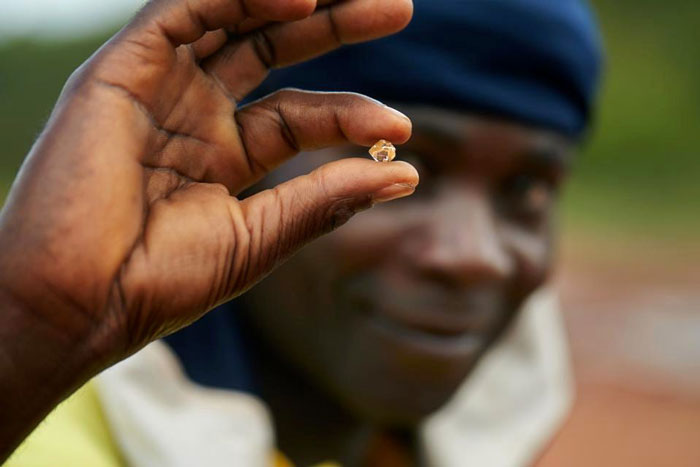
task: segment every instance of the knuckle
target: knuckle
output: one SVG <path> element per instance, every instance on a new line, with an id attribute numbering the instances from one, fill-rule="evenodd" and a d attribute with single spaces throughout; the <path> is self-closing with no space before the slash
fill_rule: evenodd
<path id="1" fill-rule="evenodd" d="M 207 184 L 207 190 L 212 194 L 216 196 L 223 195 L 229 196 L 230 194 L 229 189 L 222 183 L 211 183 Z"/>
<path id="2" fill-rule="evenodd" d="M 285 101 L 292 99 L 304 91 L 302 91 L 296 88 L 289 87 L 285 87 L 279 89 L 272 94 L 274 97 L 276 102 Z"/>
<path id="3" fill-rule="evenodd" d="M 275 46 L 273 42 L 268 35 L 264 28 L 262 28 L 253 33 L 251 37 L 253 48 L 258 58 L 264 67 L 268 69 L 274 68 L 277 62 L 277 54 Z"/>
<path id="4" fill-rule="evenodd" d="M 357 213 L 371 207 L 372 203 L 372 195 L 352 196 L 337 194 L 338 190 L 331 186 L 331 168 L 328 166 L 322 166 L 310 173 L 311 180 L 313 185 L 318 192 L 321 199 L 326 200 L 326 208 L 321 210 L 320 229 L 321 234 L 327 233 L 336 229 L 344 224 Z"/>
<path id="5" fill-rule="evenodd" d="M 254 250 L 255 246 L 254 242 L 255 230 L 251 223 L 246 221 L 247 214 L 243 211 L 241 204 L 237 200 L 233 200 L 228 206 L 228 215 L 229 223 L 228 227 L 233 238 L 233 248 L 228 252 L 226 264 L 227 271 L 231 271 L 231 276 L 227 282 L 228 289 L 227 293 L 237 295 L 243 290 L 249 282 L 256 252 Z"/>
<path id="6" fill-rule="evenodd" d="M 346 223 L 356 214 L 372 206 L 372 199 L 371 195 L 366 195 L 358 198 L 342 198 L 332 201 L 325 213 L 323 222 L 322 233 L 327 233 L 333 231 Z"/>

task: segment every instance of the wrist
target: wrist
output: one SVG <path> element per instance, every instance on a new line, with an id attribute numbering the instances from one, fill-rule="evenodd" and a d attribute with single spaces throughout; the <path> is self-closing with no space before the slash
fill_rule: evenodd
<path id="1" fill-rule="evenodd" d="M 76 318 L 61 317 L 61 310 L 41 307 L 24 302 L 0 283 L 0 411 L 3 415 L 3 421 L 0 425 L 0 464 L 12 451 L 55 406 L 110 363 L 107 341 L 88 331 L 91 326 L 76 326 Z M 71 323 L 73 327 L 56 326 L 60 322 Z"/>

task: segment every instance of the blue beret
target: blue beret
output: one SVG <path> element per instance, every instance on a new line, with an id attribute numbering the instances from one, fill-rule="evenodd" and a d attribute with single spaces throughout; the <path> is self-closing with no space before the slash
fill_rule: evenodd
<path id="1" fill-rule="evenodd" d="M 274 71 L 252 97 L 259 97 L 282 87 L 292 87 L 328 91 L 353 91 L 369 95 L 383 101 L 437 106 L 466 112 L 485 113 L 556 130 L 572 137 L 578 137 L 586 128 L 598 87 L 602 58 L 601 40 L 593 15 L 585 0 L 416 0 L 413 21 L 404 31 L 384 39 L 345 47 L 306 63 Z"/>

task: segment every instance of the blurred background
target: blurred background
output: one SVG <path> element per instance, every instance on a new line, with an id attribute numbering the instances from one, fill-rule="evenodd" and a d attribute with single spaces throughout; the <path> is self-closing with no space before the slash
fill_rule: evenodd
<path id="1" fill-rule="evenodd" d="M 569 420 L 539 461 L 538 466 L 700 466 L 700 242 L 700 54 L 696 44 L 700 3 L 693 0 L 595 0 L 607 47 L 607 73 L 596 126 L 579 159 L 562 206 L 560 260 L 556 281 L 560 288 L 570 336 L 578 390 L 577 401 Z M 67 76 L 138 8 L 140 0 L 65 1 L 0 2 L 0 201 L 4 198 L 23 158 L 45 122 Z"/>

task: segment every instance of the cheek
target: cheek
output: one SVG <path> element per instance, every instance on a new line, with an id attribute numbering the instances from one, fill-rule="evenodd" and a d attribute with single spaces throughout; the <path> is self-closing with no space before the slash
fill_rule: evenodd
<path id="1" fill-rule="evenodd" d="M 509 226 L 502 229 L 502 237 L 504 246 L 515 261 L 517 273 L 515 279 L 517 287 L 524 293 L 530 293 L 547 279 L 551 269 L 553 253 L 552 236 L 552 229 L 548 227 L 539 232 L 528 231 L 514 226 Z"/>
<path id="2" fill-rule="evenodd" d="M 336 263 L 333 253 L 315 243 L 311 243 L 279 267 L 251 292 L 255 295 L 256 301 L 262 313 L 272 315 L 271 319 L 277 321 L 297 321 L 311 319 L 328 305 L 327 295 L 333 280 L 336 275 Z"/>
<path id="3" fill-rule="evenodd" d="M 371 210 L 358 214 L 336 231 L 317 241 L 319 247 L 329 252 L 337 263 L 338 272 L 340 276 L 351 274 L 359 270 L 377 268 L 388 259 L 406 233 L 406 227 L 416 215 L 416 211 L 411 209 L 410 203 L 403 203 L 403 206 L 395 206 L 401 202 L 394 202 L 392 206 L 375 206 Z"/>
<path id="4" fill-rule="evenodd" d="M 311 331 L 303 328 L 311 321 L 317 324 L 311 328 L 319 329 L 335 326 L 337 320 L 341 320 L 342 304 L 337 292 L 346 279 L 364 271 L 373 271 L 381 267 L 390 256 L 392 247 L 400 237 L 402 224 L 395 210 L 377 206 L 371 210 L 358 214 L 339 229 L 312 242 L 278 268 L 259 284 L 241 298 L 255 310 L 250 318 L 271 335 L 293 330 L 299 335 L 309 339 Z"/>
<path id="5" fill-rule="evenodd" d="M 300 369 L 316 377 L 322 377 L 326 366 L 326 360 L 333 351 L 326 344 L 330 328 L 329 323 L 336 315 L 331 289 L 334 275 L 333 261 L 323 250 L 314 245 L 310 245 L 280 267 L 242 297 L 247 320 L 253 327 L 257 336 L 293 367 Z"/>
<path id="6" fill-rule="evenodd" d="M 332 288 L 338 274 L 338 266 L 340 262 L 335 251 L 320 240 L 307 245 L 258 284 L 240 298 L 245 302 L 248 318 L 271 342 L 281 346 L 288 352 L 291 348 L 303 347 L 303 343 L 316 341 L 314 334 L 320 327 L 323 321 L 333 311 Z"/>

